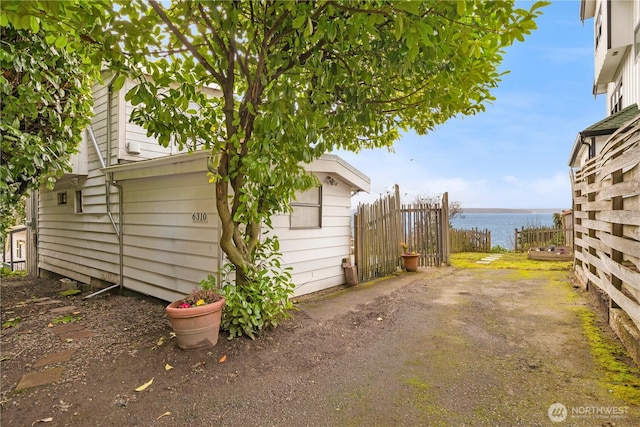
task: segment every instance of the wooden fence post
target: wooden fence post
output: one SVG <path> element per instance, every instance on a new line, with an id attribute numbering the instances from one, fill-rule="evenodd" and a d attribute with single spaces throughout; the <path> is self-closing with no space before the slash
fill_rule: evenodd
<path id="1" fill-rule="evenodd" d="M 449 225 L 449 213 L 448 192 L 444 192 L 442 197 L 441 208 L 442 215 L 441 216 L 441 228 L 442 250 L 442 261 L 446 266 L 450 266 L 450 254 Z"/>

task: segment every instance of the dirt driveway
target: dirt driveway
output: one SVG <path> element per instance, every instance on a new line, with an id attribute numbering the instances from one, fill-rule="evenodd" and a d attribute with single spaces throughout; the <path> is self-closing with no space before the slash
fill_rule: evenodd
<path id="1" fill-rule="evenodd" d="M 567 271 L 551 271 L 441 268 L 402 275 L 300 303 L 294 319 L 254 341 L 244 339 L 229 341 L 224 337 L 212 351 L 183 352 L 176 347 L 161 302 L 108 294 L 84 301 L 71 296 L 57 304 L 36 305 L 39 297 L 57 298 L 60 283 L 53 281 L 2 280 L 2 321 L 20 318 L 13 326 L 2 330 L 2 387 L 1 426 L 414 426 L 433 425 L 550 426 L 554 425 L 617 426 L 640 426 L 640 402 L 620 399 L 602 380 L 604 374 L 593 360 L 583 326 L 583 314 L 591 309 L 590 297 L 572 287 Z M 61 379 L 51 384 L 14 391 L 25 374 L 57 368 Z M 71 354 L 67 361 L 42 364 L 50 354 Z M 58 328 L 71 326 L 78 334 L 65 337 Z M 133 390 L 153 378 L 153 383 L 141 393 Z M 53 307 L 74 307 L 52 313 Z"/>

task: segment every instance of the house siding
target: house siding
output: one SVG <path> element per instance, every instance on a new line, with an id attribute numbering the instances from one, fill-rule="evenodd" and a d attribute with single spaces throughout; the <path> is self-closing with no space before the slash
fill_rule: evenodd
<path id="1" fill-rule="evenodd" d="M 635 61 L 634 56 L 633 49 L 628 49 L 627 52 L 618 72 L 616 74 L 613 82 L 607 85 L 607 93 L 606 97 L 607 113 L 611 112 L 611 96 L 615 89 L 618 81 L 622 76 L 622 103 L 621 108 L 624 108 L 634 104 L 640 104 L 640 89 L 637 76 L 640 76 L 640 61 Z"/>
<path id="2" fill-rule="evenodd" d="M 37 212 L 32 228 L 37 232 L 37 239 L 33 239 L 38 268 L 69 277 L 84 283 L 120 283 L 121 262 L 118 229 L 122 218 L 122 285 L 126 288 L 169 301 L 177 299 L 189 292 L 203 279 L 219 270 L 224 261 L 219 245 L 221 231 L 215 203 L 214 186 L 209 183 L 207 175 L 207 153 L 202 151 L 189 155 L 179 153 L 175 146 L 161 147 L 154 138 L 147 137 L 145 129 L 129 122 L 132 106 L 123 98 L 134 83 L 127 81 L 122 90 L 109 94 L 107 76 L 104 84 L 94 85 L 94 116 L 91 127 L 98 146 L 97 152 L 87 132 L 82 148 L 87 155 L 82 171 L 78 170 L 60 179 L 53 190 L 42 189 L 36 196 Z M 352 189 L 369 191 L 368 178 L 336 156 L 327 155 L 307 166 L 323 181 L 329 171 L 339 185 L 323 185 L 322 228 L 291 231 L 288 215 L 275 215 L 273 224 L 279 239 L 285 265 L 292 267 L 297 296 L 344 283 L 342 260 L 350 256 L 351 216 L 350 206 Z M 74 205 L 76 191 L 82 191 L 82 212 L 77 214 Z M 140 155 L 127 153 L 127 143 L 139 143 Z M 123 204 L 121 219 L 118 186 L 106 183 L 112 179 L 121 187 Z M 66 192 L 67 204 L 59 204 L 57 195 Z M 207 214 L 207 221 L 194 220 L 194 214 Z M 107 158 L 109 131 L 111 151 Z M 107 166 L 102 170 L 101 157 Z M 107 115 L 110 96 L 111 112 Z"/>
<path id="3" fill-rule="evenodd" d="M 294 295 L 301 295 L 318 291 L 330 287 L 344 284 L 344 272 L 342 266 L 342 259 L 350 257 L 351 215 L 351 188 L 338 178 L 338 186 L 324 185 L 322 191 L 322 227 L 317 229 L 289 229 L 289 215 L 279 215 L 273 219 L 274 231 L 278 236 L 283 255 L 283 263 L 293 268 L 292 279 L 296 286 Z"/>
<path id="4" fill-rule="evenodd" d="M 133 105 L 124 99 L 127 92 L 135 86 L 135 83 L 128 80 L 122 90 L 120 90 L 118 96 L 123 106 L 123 113 L 121 119 L 126 133 L 120 137 L 121 144 L 119 146 L 119 159 L 130 161 L 137 161 L 157 158 L 179 153 L 176 147 L 172 144 L 166 147 L 159 144 L 156 138 L 147 136 L 147 130 L 136 124 L 130 122 L 131 115 L 134 109 Z M 130 154 L 128 151 L 128 144 L 135 144 L 139 146 L 140 150 L 140 154 Z"/>
<path id="5" fill-rule="evenodd" d="M 119 266 L 118 261 L 118 237 L 107 213 L 106 188 L 105 174 L 100 170 L 100 155 L 107 163 L 107 120 L 108 90 L 106 85 L 97 84 L 93 87 L 94 95 L 94 115 L 91 125 L 100 153 L 96 152 L 94 145 L 89 140 L 90 136 L 86 134 L 84 140 L 88 163 L 86 175 L 80 177 L 66 176 L 57 182 L 54 190 L 41 189 L 38 196 L 38 211 L 37 222 L 38 268 L 46 270 L 90 284 L 92 278 L 112 283 L 118 283 Z M 111 135 L 114 141 L 118 140 L 118 118 L 119 104 L 116 96 L 112 96 L 111 107 Z M 111 202 L 112 213 L 117 217 L 118 209 L 116 187 L 111 187 Z M 82 213 L 75 213 L 74 199 L 76 191 L 82 191 Z M 58 205 L 58 193 L 66 193 L 67 205 Z M 112 149 L 111 163 L 117 162 L 117 142 Z"/>
<path id="6" fill-rule="evenodd" d="M 125 210 L 124 219 L 124 264 L 125 286 L 142 293 L 149 294 L 168 301 L 177 299 L 197 287 L 200 281 L 219 269 L 219 239 L 220 229 L 215 203 L 213 185 L 209 183 L 205 172 L 193 173 L 122 181 Z M 193 221 L 193 213 L 207 215 L 207 222 Z"/>

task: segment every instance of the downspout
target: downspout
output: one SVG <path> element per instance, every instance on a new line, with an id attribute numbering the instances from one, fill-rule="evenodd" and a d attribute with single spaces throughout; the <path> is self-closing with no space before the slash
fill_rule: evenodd
<path id="1" fill-rule="evenodd" d="M 122 186 L 113 180 L 113 174 L 109 171 L 106 176 L 107 184 L 107 210 L 111 217 L 110 202 L 110 186 L 112 185 L 118 189 L 118 201 L 119 207 L 118 216 L 119 224 L 116 230 L 116 233 L 118 237 L 119 253 L 119 279 L 120 291 L 123 291 L 124 266 L 123 243 L 123 190 Z M 113 85 L 117 76 L 114 76 L 108 84 L 107 111 L 107 147 L 108 151 L 107 162 L 107 166 L 111 166 L 111 130 L 111 111 L 112 103 Z"/>
<path id="2" fill-rule="evenodd" d="M 122 292 L 123 286 L 124 269 L 123 240 L 123 189 L 121 185 L 114 181 L 112 172 L 105 173 L 106 205 L 107 214 L 118 238 L 119 264 L 119 283 L 91 294 L 82 299 L 87 299 L 118 286 Z M 107 120 L 106 131 L 107 135 L 106 142 L 106 161 L 102 156 L 91 126 L 88 129 L 92 141 L 97 152 L 101 167 L 104 168 L 111 166 L 112 149 L 111 144 L 111 133 L 112 129 L 111 120 L 111 114 L 113 85 L 116 77 L 115 75 L 107 85 L 108 92 L 107 103 Z M 118 191 L 118 204 L 119 208 L 118 217 L 118 224 L 116 225 L 111 208 L 111 186 L 114 186 Z"/>
<path id="3" fill-rule="evenodd" d="M 595 137 L 591 137 L 591 142 L 589 142 L 585 141 L 585 137 L 581 135 L 581 141 L 580 139 L 581 144 L 586 145 L 588 148 L 588 154 L 587 158 L 588 160 L 594 157 L 595 157 Z"/>

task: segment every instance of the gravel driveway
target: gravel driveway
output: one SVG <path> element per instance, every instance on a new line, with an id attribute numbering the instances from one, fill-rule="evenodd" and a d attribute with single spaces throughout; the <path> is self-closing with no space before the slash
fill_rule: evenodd
<path id="1" fill-rule="evenodd" d="M 56 383 L 20 393 L 6 393 L 2 405 L 2 425 L 30 425 L 35 421 L 52 418 L 46 425 L 95 426 L 195 426 L 456 426 L 460 425 L 523 426 L 639 426 L 640 408 L 637 403 L 618 399 L 601 383 L 602 375 L 593 361 L 579 314 L 592 308 L 589 296 L 572 287 L 568 271 L 552 271 L 440 268 L 408 274 L 302 302 L 294 319 L 254 340 L 222 340 L 212 351 L 183 352 L 168 337 L 166 345 L 156 346 L 159 336 L 169 337 L 167 321 L 132 342 L 110 330 L 115 357 L 92 361 L 82 346 L 75 352 L 85 370 L 80 380 Z M 153 377 L 154 384 L 139 394 L 132 390 Z M 85 314 L 86 327 L 97 330 L 89 313 Z M 10 377 L 3 376 L 3 390 L 14 386 Z M 158 316 L 161 303 L 146 310 Z M 11 335 L 4 331 L 3 342 L 11 342 Z M 131 346 L 128 351 L 115 349 L 123 345 Z M 101 323 L 110 322 L 103 311 Z M 167 362 L 175 369 L 163 370 Z"/>

